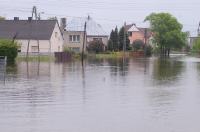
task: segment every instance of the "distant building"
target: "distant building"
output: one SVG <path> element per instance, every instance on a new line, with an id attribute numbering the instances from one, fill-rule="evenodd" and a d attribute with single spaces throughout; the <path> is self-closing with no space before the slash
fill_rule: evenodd
<path id="1" fill-rule="evenodd" d="M 197 37 L 190 37 L 189 42 L 189 47 L 192 48 L 194 44 L 195 41 L 199 38 L 200 38 L 200 37 L 196 36 Z"/>
<path id="2" fill-rule="evenodd" d="M 84 31 L 72 30 L 66 30 L 67 22 L 66 18 L 61 18 L 61 23 L 60 21 L 61 28 L 62 34 L 63 32 L 64 42 L 64 48 L 67 48 L 75 52 L 81 52 L 83 48 L 84 35 Z M 86 50 L 87 41 L 86 38 L 86 33 L 85 36 L 85 43 L 84 50 Z"/>
<path id="3" fill-rule="evenodd" d="M 30 16 L 28 20 L 21 20 L 20 21 L 18 17 L 15 17 L 14 20 L 0 20 L 0 39 L 11 39 L 15 38 L 15 39 L 19 44 L 20 45 L 19 52 L 29 52 L 36 53 L 40 52 L 41 53 L 46 53 L 61 52 L 63 49 L 63 37 L 60 29 L 57 20 L 33 20 Z"/>
<path id="4" fill-rule="evenodd" d="M 67 23 L 66 29 L 64 34 L 67 34 L 68 36 L 64 35 L 65 40 L 69 38 L 69 35 L 73 35 L 74 32 L 76 36 L 78 33 L 80 36 L 80 45 L 81 44 L 83 43 L 83 39 L 82 40 L 83 36 L 84 28 L 85 21 L 87 25 L 86 28 L 86 46 L 88 46 L 89 42 L 96 40 L 98 40 L 102 41 L 105 46 L 107 46 L 109 35 L 105 32 L 101 26 L 102 25 L 97 24 L 89 15 L 87 18 L 75 18 L 68 22 Z M 70 43 L 70 45 L 68 41 L 69 40 L 65 41 L 65 45 L 69 46 L 70 48 L 73 47 L 81 47 L 83 46 L 79 46 L 74 43 Z M 72 46 L 72 45 L 76 45 L 76 46 Z M 76 50 L 78 50 L 77 48 Z"/>
<path id="5" fill-rule="evenodd" d="M 129 24 L 131 25 L 127 25 L 126 24 L 125 29 L 128 33 L 130 42 L 132 44 L 134 41 L 139 40 L 143 41 L 145 44 L 145 30 L 147 31 L 146 34 L 146 38 L 147 44 L 149 43 L 152 36 L 152 31 L 151 33 L 150 29 L 146 28 L 141 28 L 136 26 L 136 24 Z"/>
<path id="6" fill-rule="evenodd" d="M 193 46 L 195 41 L 199 38 L 200 38 L 200 22 L 197 30 L 197 36 L 193 37 L 190 37 L 189 42 L 189 47 L 192 48 Z"/>

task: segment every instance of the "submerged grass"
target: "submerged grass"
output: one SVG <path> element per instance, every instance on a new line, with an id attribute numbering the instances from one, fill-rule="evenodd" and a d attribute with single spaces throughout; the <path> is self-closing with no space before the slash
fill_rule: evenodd
<path id="1" fill-rule="evenodd" d="M 104 52 L 106 53 L 100 53 L 96 54 L 92 53 L 88 53 L 84 55 L 84 58 L 88 58 L 103 59 L 108 59 L 123 58 L 125 54 L 126 57 L 129 57 L 129 52 L 126 52 L 124 55 L 124 52 L 108 52 L 110 53 Z M 31 55 L 28 57 L 27 57 L 24 55 L 18 55 L 18 58 L 17 56 L 16 61 L 45 61 L 43 62 L 50 61 L 56 61 L 56 57 L 55 59 L 54 55 Z M 69 60 L 81 60 L 82 57 L 80 56 L 83 54 L 77 53 L 76 54 L 72 54 L 72 58 Z"/>
<path id="2" fill-rule="evenodd" d="M 48 61 L 55 61 L 55 57 L 54 56 L 44 55 L 41 55 L 37 56 L 28 56 L 30 57 L 23 56 L 19 56 L 15 59 L 18 61 L 45 61 L 43 62 Z"/>
<path id="3" fill-rule="evenodd" d="M 124 52 L 108 52 L 110 53 L 106 53 L 92 54 L 87 54 L 87 57 L 91 57 L 99 59 L 104 59 L 109 58 L 107 59 L 117 58 L 121 58 L 125 55 L 127 57 L 129 57 L 129 52 L 126 52 L 124 55 Z"/>

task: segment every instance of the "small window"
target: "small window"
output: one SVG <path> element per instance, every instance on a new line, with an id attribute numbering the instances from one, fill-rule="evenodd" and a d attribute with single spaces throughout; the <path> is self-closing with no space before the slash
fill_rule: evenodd
<path id="1" fill-rule="evenodd" d="M 55 38 L 57 38 L 58 34 L 58 32 L 55 32 Z"/>
<path id="2" fill-rule="evenodd" d="M 80 35 L 70 35 L 69 37 L 69 41 L 72 42 L 80 42 Z"/>
<path id="3" fill-rule="evenodd" d="M 72 42 L 73 41 L 72 36 L 71 34 L 69 37 L 69 41 Z"/>
<path id="4" fill-rule="evenodd" d="M 131 36 L 132 36 L 132 32 L 128 32 L 128 35 Z"/>
<path id="5" fill-rule="evenodd" d="M 58 46 L 58 52 L 60 52 L 60 46 Z"/>
<path id="6" fill-rule="evenodd" d="M 77 42 L 80 42 L 80 35 L 77 35 Z"/>
<path id="7" fill-rule="evenodd" d="M 31 50 L 33 53 L 37 53 L 38 52 L 38 48 L 40 47 L 37 46 L 33 46 L 32 45 Z"/>

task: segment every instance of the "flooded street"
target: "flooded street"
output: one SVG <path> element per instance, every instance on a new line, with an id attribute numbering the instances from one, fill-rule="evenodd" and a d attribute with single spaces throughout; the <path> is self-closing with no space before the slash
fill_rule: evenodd
<path id="1" fill-rule="evenodd" d="M 200 123 L 200 59 L 191 57 L 173 57 L 169 59 L 160 59 L 152 56 L 152 58 L 130 59 L 93 59 L 86 60 L 83 69 L 80 61 L 76 61 L 64 63 L 48 62 L 29 62 L 21 61 L 12 66 L 8 66 L 6 72 L 6 81 L 4 85 L 2 77 L 0 83 L 0 131 L 5 132 L 199 132 L 200 128 L 199 121 Z"/>

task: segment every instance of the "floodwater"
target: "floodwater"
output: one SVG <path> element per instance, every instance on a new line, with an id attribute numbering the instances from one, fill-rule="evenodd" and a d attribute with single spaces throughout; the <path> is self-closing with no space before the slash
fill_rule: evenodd
<path id="1" fill-rule="evenodd" d="M 151 58 L 111 59 L 86 60 L 83 69 L 80 61 L 76 61 L 63 63 L 51 62 L 18 62 L 14 65 L 7 67 L 6 73 L 6 82 L 0 81 L 0 131 L 3 132 L 200 132 L 200 126 L 199 124 L 200 120 L 200 59 L 191 57 L 180 57 L 182 56 L 168 59 Z"/>

